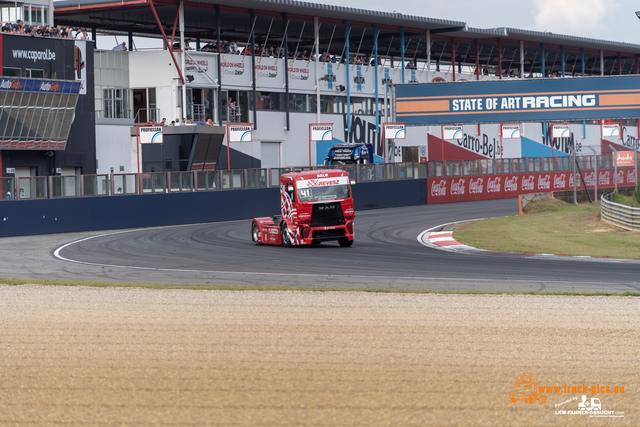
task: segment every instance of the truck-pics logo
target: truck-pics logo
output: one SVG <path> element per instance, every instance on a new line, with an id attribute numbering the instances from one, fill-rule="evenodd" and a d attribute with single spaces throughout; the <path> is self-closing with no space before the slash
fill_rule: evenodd
<path id="1" fill-rule="evenodd" d="M 509 400 L 511 403 L 515 403 L 519 401 L 523 401 L 527 403 L 532 404 L 537 401 L 540 403 L 546 403 L 547 397 L 538 393 L 537 379 L 529 372 L 526 371 L 517 376 L 515 384 L 509 395 Z"/>

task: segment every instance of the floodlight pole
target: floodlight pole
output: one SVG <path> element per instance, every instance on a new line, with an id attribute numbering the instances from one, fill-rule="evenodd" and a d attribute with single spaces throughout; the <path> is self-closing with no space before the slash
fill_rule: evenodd
<path id="1" fill-rule="evenodd" d="M 594 194 L 594 201 L 598 202 L 597 201 L 598 195 L 598 179 L 597 158 L 597 153 L 596 151 L 593 147 L 589 146 L 585 146 L 588 148 L 593 152 L 594 160 L 594 172 L 595 176 L 594 181 L 594 185 L 595 189 Z"/>

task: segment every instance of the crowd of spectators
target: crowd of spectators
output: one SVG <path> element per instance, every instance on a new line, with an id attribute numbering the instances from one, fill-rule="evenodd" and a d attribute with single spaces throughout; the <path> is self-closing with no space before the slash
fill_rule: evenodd
<path id="1" fill-rule="evenodd" d="M 150 120 L 149 123 L 150 125 L 167 126 L 194 126 L 196 125 L 213 126 L 213 123 L 212 119 L 208 118 L 204 121 L 200 121 L 194 122 L 192 118 L 188 120 L 185 118 L 181 119 L 177 118 L 169 123 L 165 117 L 158 123 L 154 120 Z"/>
<path id="2" fill-rule="evenodd" d="M 25 35 L 48 37 L 64 38 L 68 38 L 80 40 L 88 40 L 89 38 L 86 32 L 80 28 L 74 29 L 70 27 L 63 28 L 59 25 L 51 28 L 49 25 L 33 25 L 25 26 L 22 20 L 17 20 L 15 24 L 5 23 L 1 29 L 2 33 L 24 34 Z"/>

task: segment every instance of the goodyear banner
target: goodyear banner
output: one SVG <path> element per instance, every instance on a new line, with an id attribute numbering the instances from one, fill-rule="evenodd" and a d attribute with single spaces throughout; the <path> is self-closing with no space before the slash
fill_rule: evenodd
<path id="1" fill-rule="evenodd" d="M 609 118 L 625 118 L 638 117 L 640 113 L 640 76 L 622 76 L 616 77 L 561 78 L 547 79 L 526 79 L 503 81 L 400 85 L 396 86 L 396 108 L 398 120 L 403 120 L 409 125 L 425 125 L 463 123 L 484 123 L 517 122 L 556 120 L 585 120 Z"/>

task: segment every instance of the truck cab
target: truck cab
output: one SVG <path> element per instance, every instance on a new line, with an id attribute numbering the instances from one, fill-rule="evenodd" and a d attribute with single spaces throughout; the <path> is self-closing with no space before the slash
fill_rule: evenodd
<path id="1" fill-rule="evenodd" d="M 353 245 L 354 223 L 355 214 L 349 176 L 347 172 L 340 170 L 316 170 L 283 174 L 280 179 L 280 194 L 281 216 L 254 218 L 251 227 L 251 235 L 254 243 L 290 246 L 317 244 L 327 241 L 337 241 L 343 248 Z"/>
<path id="2" fill-rule="evenodd" d="M 373 150 L 373 145 L 370 143 L 343 143 L 335 145 L 329 149 L 328 154 L 324 162 L 324 165 L 360 164 L 374 163 Z"/>

